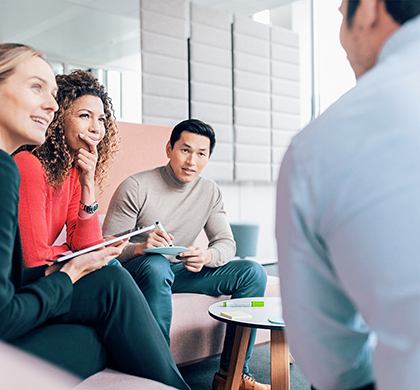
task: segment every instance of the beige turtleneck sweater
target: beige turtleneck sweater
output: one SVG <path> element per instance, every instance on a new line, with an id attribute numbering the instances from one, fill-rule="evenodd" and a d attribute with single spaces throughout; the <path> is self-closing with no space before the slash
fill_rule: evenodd
<path id="1" fill-rule="evenodd" d="M 122 182 L 115 192 L 111 200 L 104 223 L 103 230 L 103 235 L 112 235 L 132 228 L 136 226 L 149 226 L 160 220 L 166 231 L 174 236 L 173 243 L 177 246 L 193 246 L 195 240 L 203 227 L 209 240 L 208 248 L 212 254 L 212 260 L 208 267 L 217 267 L 226 263 L 234 257 L 236 248 L 232 233 L 224 209 L 221 191 L 215 182 L 200 176 L 190 183 L 185 183 L 178 180 L 169 164 L 168 165 L 132 175 Z M 147 238 L 147 233 L 132 238 L 118 258 L 122 263 L 134 257 L 134 249 L 136 244 L 145 242 Z M 169 259 L 174 262 L 179 261 L 174 258 Z"/>

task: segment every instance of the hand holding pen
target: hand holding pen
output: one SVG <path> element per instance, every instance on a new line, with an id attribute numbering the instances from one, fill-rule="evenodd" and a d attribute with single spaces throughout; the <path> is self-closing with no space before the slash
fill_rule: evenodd
<path id="1" fill-rule="evenodd" d="M 156 227 L 166 235 L 169 239 L 170 240 L 166 239 L 166 240 L 169 244 L 170 247 L 173 247 L 173 245 L 171 237 L 173 238 L 173 236 L 169 235 L 166 231 L 163 226 L 160 222 L 161 221 L 156 221 Z"/>
<path id="2" fill-rule="evenodd" d="M 146 242 L 137 244 L 134 250 L 134 255 L 139 256 L 144 254 L 143 250 L 151 248 L 162 247 L 173 246 L 172 239 L 173 241 L 173 236 L 166 231 L 158 220 L 155 224 L 155 230 L 149 233 Z"/>

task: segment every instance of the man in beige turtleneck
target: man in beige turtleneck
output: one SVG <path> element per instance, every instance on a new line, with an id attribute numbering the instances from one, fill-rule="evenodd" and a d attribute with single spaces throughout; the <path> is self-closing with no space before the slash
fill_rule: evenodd
<path id="1" fill-rule="evenodd" d="M 196 119 L 188 119 L 175 126 L 166 147 L 169 163 L 165 166 L 135 174 L 124 180 L 113 195 L 104 223 L 103 231 L 105 235 L 110 235 L 139 226 L 148 226 L 159 220 L 167 231 L 155 230 L 150 233 L 133 237 L 118 259 L 131 274 L 145 296 L 158 323 L 168 342 L 172 312 L 171 293 L 199 293 L 213 296 L 230 295 L 235 298 L 263 296 L 266 284 L 266 272 L 260 264 L 250 260 L 240 260 L 230 261 L 235 255 L 236 246 L 224 209 L 221 191 L 215 182 L 199 175 L 209 160 L 215 145 L 215 133 L 211 126 Z M 236 328 L 232 325 L 228 325 L 219 370 L 215 375 L 213 382 L 213 390 L 224 389 Z M 249 375 L 248 362 L 252 353 L 256 332 L 252 330 L 243 370 L 243 378 L 240 389 L 268 390 L 271 386 L 258 383 Z M 172 241 L 174 245 L 185 246 L 190 250 L 182 252 L 177 258 L 167 258 L 161 255 L 143 253 L 146 248 L 169 246 Z M 201 248 L 193 245 L 203 227 L 209 240 L 207 248 Z"/>

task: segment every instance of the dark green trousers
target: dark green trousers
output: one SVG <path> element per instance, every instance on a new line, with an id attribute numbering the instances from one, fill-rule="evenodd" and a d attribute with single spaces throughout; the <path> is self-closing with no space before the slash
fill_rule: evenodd
<path id="1" fill-rule="evenodd" d="M 180 389 L 189 389 L 178 370 L 175 364 L 167 343 L 151 312 L 146 300 L 128 272 L 121 267 L 109 266 L 94 272 L 81 279 L 75 284 L 71 309 L 67 314 L 54 318 L 43 326 L 33 330 L 10 342 L 13 344 L 53 363 L 83 378 L 92 375 L 109 365 L 126 373 L 155 380 Z"/>

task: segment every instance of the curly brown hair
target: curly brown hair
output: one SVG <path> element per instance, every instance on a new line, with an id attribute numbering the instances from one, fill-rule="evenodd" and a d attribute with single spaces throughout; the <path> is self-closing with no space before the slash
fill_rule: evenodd
<path id="1" fill-rule="evenodd" d="M 95 172 L 95 183 L 101 190 L 103 185 L 116 154 L 119 148 L 120 140 L 119 130 L 116 123 L 112 102 L 105 89 L 91 73 L 81 70 L 74 70 L 69 74 L 56 76 L 56 81 L 58 86 L 57 101 L 59 108 L 47 130 L 45 142 L 41 145 L 33 150 L 32 153 L 37 156 L 44 168 L 48 182 L 52 187 L 57 188 L 61 185 L 68 176 L 71 168 L 71 156 L 69 147 L 66 142 L 65 138 L 64 121 L 66 113 L 75 100 L 85 95 L 90 95 L 99 97 L 103 103 L 106 120 L 105 123 L 105 136 L 97 146 L 98 159 Z"/>

